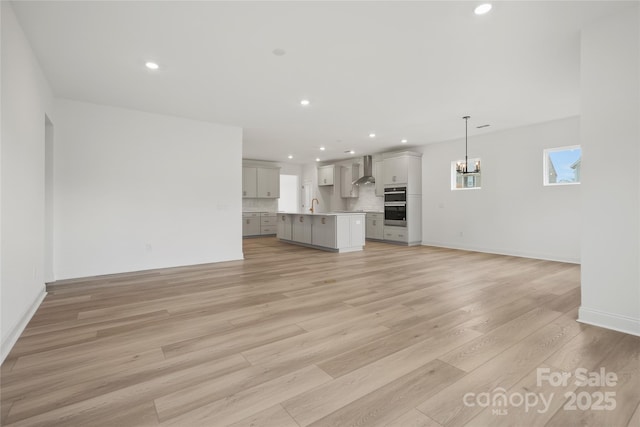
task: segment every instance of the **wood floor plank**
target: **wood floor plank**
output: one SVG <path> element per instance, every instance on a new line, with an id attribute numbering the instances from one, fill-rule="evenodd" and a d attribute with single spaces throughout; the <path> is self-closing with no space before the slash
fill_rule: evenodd
<path id="1" fill-rule="evenodd" d="M 224 425 L 239 421 L 281 402 L 331 380 L 332 378 L 314 365 L 307 367 L 259 385 L 239 392 L 235 394 L 190 411 L 182 415 L 162 422 L 163 426 L 208 425 L 216 423 Z"/>
<path id="2" fill-rule="evenodd" d="M 410 372 L 431 361 L 441 354 L 464 343 L 478 335 L 478 333 L 469 329 L 454 329 L 450 333 L 428 339 L 376 361 L 340 377 L 320 387 L 295 397 L 283 403 L 283 407 L 287 410 L 298 423 L 304 426 L 316 421 L 340 408 Z"/>
<path id="3" fill-rule="evenodd" d="M 534 368 L 539 365 L 548 357 L 568 342 L 581 331 L 582 326 L 565 316 L 561 316 L 550 323 L 474 370 L 458 381 L 417 407 L 422 412 L 442 425 L 453 426 L 462 426 L 479 413 L 483 409 L 477 406 L 466 406 L 463 399 L 467 393 L 474 393 L 491 392 L 498 387 L 509 389 Z"/>
<path id="4" fill-rule="evenodd" d="M 396 419 L 386 424 L 385 427 L 443 427 L 422 413 L 416 410 L 417 409 L 412 409 Z"/>
<path id="5" fill-rule="evenodd" d="M 542 308 L 536 308 L 508 322 L 486 334 L 448 353 L 441 356 L 440 359 L 467 372 L 471 371 L 547 324 L 563 314 Z"/>
<path id="6" fill-rule="evenodd" d="M 15 401 L 7 418 L 8 423 L 29 418 L 39 419 L 38 413 L 61 422 L 68 422 L 76 417 L 75 412 L 84 413 L 92 413 L 94 417 L 108 415 L 114 406 L 118 407 L 122 404 L 129 408 L 143 404 L 160 396 L 193 384 L 217 378 L 227 373 L 239 370 L 247 366 L 246 360 L 237 354 L 226 358 L 204 363 L 178 370 L 162 365 L 157 365 L 141 372 L 128 372 L 110 382 L 106 379 L 101 387 L 101 381 L 79 384 L 61 389 L 57 389 L 45 394 L 40 394 L 33 398 Z M 135 380 L 129 379 L 133 375 Z"/>
<path id="7" fill-rule="evenodd" d="M 298 425 L 284 409 L 278 404 L 257 413 L 235 423 L 229 425 L 228 427 L 250 427 L 254 426 L 267 427 L 299 427 Z"/>
<path id="8" fill-rule="evenodd" d="M 258 347 L 302 334 L 306 331 L 296 325 L 267 324 L 269 323 L 254 327 L 236 328 L 223 334 L 215 333 L 199 337 L 174 342 L 161 346 L 166 358 L 170 358 L 185 354 L 208 354 L 211 358 L 215 358 L 244 351 L 253 348 Z"/>
<path id="9" fill-rule="evenodd" d="M 326 328 L 326 327 L 340 324 L 345 326 L 349 324 L 364 322 L 366 323 L 373 322 L 379 325 L 386 326 L 385 323 L 393 321 L 400 317 L 403 318 L 408 313 L 412 312 L 404 306 L 396 304 L 380 310 L 369 310 L 356 307 L 345 306 L 344 310 L 338 313 L 333 313 L 298 322 L 297 325 L 307 331 L 313 331 Z"/>
<path id="10" fill-rule="evenodd" d="M 330 353 L 334 348 L 343 349 L 350 348 L 358 343 L 371 340 L 387 331 L 387 327 L 365 324 L 352 325 L 345 328 L 340 325 L 298 335 L 242 352 L 243 356 L 252 364 L 259 364 L 280 363 L 306 357 L 321 352 L 326 354 L 327 349 Z"/>
<path id="11" fill-rule="evenodd" d="M 614 393 L 615 408 L 608 410 L 583 410 L 577 405 L 578 410 L 558 410 L 547 424 L 549 426 L 563 426 L 573 423 L 580 425 L 592 425 L 611 426 L 626 425 L 633 415 L 637 406 L 640 402 L 640 338 L 628 335 L 622 338 L 609 354 L 602 362 L 601 366 L 606 367 L 606 371 L 616 374 L 617 378 L 616 384 L 612 386 L 596 386 L 588 384 L 577 387 L 575 391 L 576 395 L 587 394 L 592 405 L 596 400 L 594 394 L 607 392 Z M 593 408 L 586 399 L 586 407 Z"/>
<path id="12" fill-rule="evenodd" d="M 402 414 L 411 409 L 446 386 L 462 377 L 464 372 L 450 365 L 439 360 L 433 360 L 360 398 L 311 424 L 311 426 L 332 426 L 336 427 L 358 425 L 383 425 L 392 421 Z"/>
<path id="13" fill-rule="evenodd" d="M 540 398 L 537 405 L 529 409 L 522 406 L 511 406 L 507 408 L 508 416 L 495 415 L 492 411 L 492 407 L 487 408 L 466 425 L 479 427 L 489 425 L 507 427 L 511 425 L 513 419 L 521 420 L 524 425 L 546 425 L 556 412 L 561 409 L 566 399 L 563 396 L 576 390 L 575 379 L 568 379 L 565 385 L 556 385 L 546 381 L 539 380 L 538 369 L 546 369 L 550 372 L 558 372 L 574 375 L 576 369 L 583 368 L 589 371 L 596 371 L 599 367 L 602 360 L 610 354 L 625 335 L 598 328 L 589 328 L 584 330 L 558 351 L 551 356 L 541 365 L 534 369 L 511 389 L 507 390 L 507 394 L 516 394 L 525 395 L 532 392 L 545 397 L 547 404 Z"/>
<path id="14" fill-rule="evenodd" d="M 575 322 L 580 301 L 580 265 L 425 246 L 404 247 L 369 241 L 362 252 L 336 254 L 285 244 L 272 237 L 243 240 L 244 260 L 66 280 L 47 286 L 48 294 L 0 369 L 0 424 L 10 426 L 108 426 L 129 427 L 167 425 L 194 426 L 279 426 L 334 425 L 389 426 L 583 425 L 632 426 L 640 425 L 639 338 Z M 556 398 L 547 413 L 532 416 L 512 407 L 505 416 L 492 415 L 490 408 L 465 408 L 462 398 L 466 392 L 488 392 L 502 386 L 507 393 L 589 391 L 571 384 L 566 387 L 536 386 L 538 367 L 558 371 L 604 368 L 618 372 L 615 411 L 562 412 L 565 400 Z"/>
<path id="15" fill-rule="evenodd" d="M 639 425 L 640 425 L 640 403 L 639 403 L 631 417 L 627 425 L 627 427 L 635 427 Z"/>
<path id="16" fill-rule="evenodd" d="M 347 373 L 425 340 L 457 333 L 460 329 L 454 327 L 467 319 L 467 313 L 457 311 L 431 319 L 419 321 L 410 327 L 393 329 L 377 338 L 362 344 L 321 362 L 317 365 L 335 378 L 339 377 Z"/>

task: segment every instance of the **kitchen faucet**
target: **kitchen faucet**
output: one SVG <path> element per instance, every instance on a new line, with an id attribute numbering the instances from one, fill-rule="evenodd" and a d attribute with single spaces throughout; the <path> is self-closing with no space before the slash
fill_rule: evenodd
<path id="1" fill-rule="evenodd" d="M 319 206 L 319 200 L 317 198 L 313 198 L 311 202 L 311 208 L 309 209 L 313 215 L 314 212 L 314 200 Z"/>

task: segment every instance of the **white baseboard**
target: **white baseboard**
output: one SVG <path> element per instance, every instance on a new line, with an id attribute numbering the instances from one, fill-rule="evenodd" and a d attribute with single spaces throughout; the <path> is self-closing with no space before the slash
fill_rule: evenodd
<path id="1" fill-rule="evenodd" d="M 640 336 L 640 319 L 628 317 L 586 308 L 581 306 L 579 309 L 578 318 L 578 322 L 613 330 L 637 336 Z"/>
<path id="2" fill-rule="evenodd" d="M 43 285 L 41 293 L 39 293 L 32 304 L 15 327 L 13 329 L 7 338 L 3 341 L 1 345 L 0 364 L 3 363 L 20 336 L 35 313 L 46 296 L 47 294 L 45 285 L 44 287 Z"/>
<path id="3" fill-rule="evenodd" d="M 461 245 L 439 242 L 428 241 L 422 240 L 422 246 L 430 246 L 476 252 L 488 253 L 492 254 L 528 258 L 576 264 L 581 264 L 580 258 L 557 256 L 550 254 L 522 251 L 507 250 L 503 249 L 489 248 L 470 245 Z"/>

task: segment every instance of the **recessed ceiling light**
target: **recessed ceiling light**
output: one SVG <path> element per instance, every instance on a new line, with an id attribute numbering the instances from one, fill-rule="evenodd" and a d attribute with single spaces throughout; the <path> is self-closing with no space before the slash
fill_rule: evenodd
<path id="1" fill-rule="evenodd" d="M 407 139 L 402 139 L 401 142 L 402 143 L 404 144 L 408 142 Z"/>
<path id="2" fill-rule="evenodd" d="M 293 155 L 288 155 L 288 159 L 293 159 Z"/>
<path id="3" fill-rule="evenodd" d="M 315 161 L 318 162 L 320 161 L 320 158 L 316 158 Z"/>
<path id="4" fill-rule="evenodd" d="M 350 150 L 349 153 L 350 154 L 355 154 L 355 151 L 354 150 Z"/>
<path id="5" fill-rule="evenodd" d="M 375 138 L 376 134 L 375 136 L 375 133 L 370 133 L 369 136 L 371 138 Z"/>
<path id="6" fill-rule="evenodd" d="M 148 61 L 150 62 L 146 62 L 145 65 L 148 69 L 152 70 L 156 70 L 159 69 L 159 65 L 157 63 Z"/>
<path id="7" fill-rule="evenodd" d="M 306 99 L 304 99 L 300 101 L 300 104 L 303 106 L 308 106 L 310 103 L 310 101 Z"/>
<path id="8" fill-rule="evenodd" d="M 325 151 L 326 148 L 323 146 L 321 146 L 320 149 L 321 151 Z"/>
<path id="9" fill-rule="evenodd" d="M 475 8 L 474 13 L 477 15 L 482 15 L 487 13 L 492 9 L 492 5 L 488 3 L 487 3 L 479 5 Z"/>

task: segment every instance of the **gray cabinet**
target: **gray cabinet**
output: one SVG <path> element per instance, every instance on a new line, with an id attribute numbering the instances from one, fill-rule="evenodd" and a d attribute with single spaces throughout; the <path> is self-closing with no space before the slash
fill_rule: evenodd
<path id="1" fill-rule="evenodd" d="M 275 167 L 265 167 L 243 166 L 242 181 L 242 198 L 279 198 L 280 184 L 280 169 Z"/>
<path id="2" fill-rule="evenodd" d="M 260 235 L 277 235 L 277 217 L 275 213 L 261 213 L 260 218 Z"/>
<path id="3" fill-rule="evenodd" d="M 407 194 L 421 195 L 422 191 L 422 153 L 406 151 L 404 152 L 383 153 L 383 182 L 384 186 L 407 186 Z"/>
<path id="4" fill-rule="evenodd" d="M 355 185 L 352 185 L 352 182 L 358 178 L 359 165 L 355 164 L 349 167 L 341 166 L 341 198 L 357 198 L 359 194 L 359 187 Z"/>
<path id="5" fill-rule="evenodd" d="M 408 243 L 409 239 L 408 238 L 408 231 L 407 227 L 384 226 L 384 240 L 390 241 L 394 241 L 400 243 Z"/>
<path id="6" fill-rule="evenodd" d="M 277 218 L 275 213 L 259 212 L 243 212 L 242 220 L 243 222 L 243 237 L 249 236 L 272 235 L 276 235 L 277 229 Z"/>
<path id="7" fill-rule="evenodd" d="M 382 240 L 384 237 L 384 213 L 366 213 L 366 238 L 371 239 Z"/>
<path id="8" fill-rule="evenodd" d="M 384 196 L 384 191 L 383 164 L 383 160 L 378 160 L 374 162 L 374 168 L 373 170 L 375 182 L 375 194 L 380 197 Z"/>
<path id="9" fill-rule="evenodd" d="M 261 234 L 260 228 L 261 224 L 260 213 L 258 212 L 252 213 L 243 213 L 242 220 L 242 226 L 243 236 L 252 236 Z"/>
<path id="10" fill-rule="evenodd" d="M 292 220 L 294 216 L 287 214 L 278 214 L 276 219 L 277 223 L 277 238 L 287 240 L 292 240 Z"/>
<path id="11" fill-rule="evenodd" d="M 408 157 L 402 156 L 400 157 L 395 157 L 384 159 L 383 168 L 383 181 L 385 185 L 407 184 L 408 178 Z"/>
<path id="12" fill-rule="evenodd" d="M 334 252 L 350 252 L 362 250 L 365 242 L 365 215 L 361 213 L 342 213 L 308 214 L 278 213 L 278 238 L 286 242 L 297 244 Z"/>
<path id="13" fill-rule="evenodd" d="M 334 185 L 335 177 L 335 166 L 333 165 L 324 166 L 318 167 L 318 186 L 330 186 Z"/>
<path id="14" fill-rule="evenodd" d="M 280 170 L 276 168 L 257 168 L 257 198 L 279 198 L 280 188 Z"/>
<path id="15" fill-rule="evenodd" d="M 298 242 L 308 244 L 312 244 L 312 216 L 308 215 L 293 215 L 292 232 L 292 240 Z"/>
<path id="16" fill-rule="evenodd" d="M 253 167 L 242 167 L 242 198 L 257 198 L 257 168 Z"/>
<path id="17" fill-rule="evenodd" d="M 312 216 L 312 237 L 311 242 L 313 245 L 332 248 L 336 248 L 336 216 Z"/>

